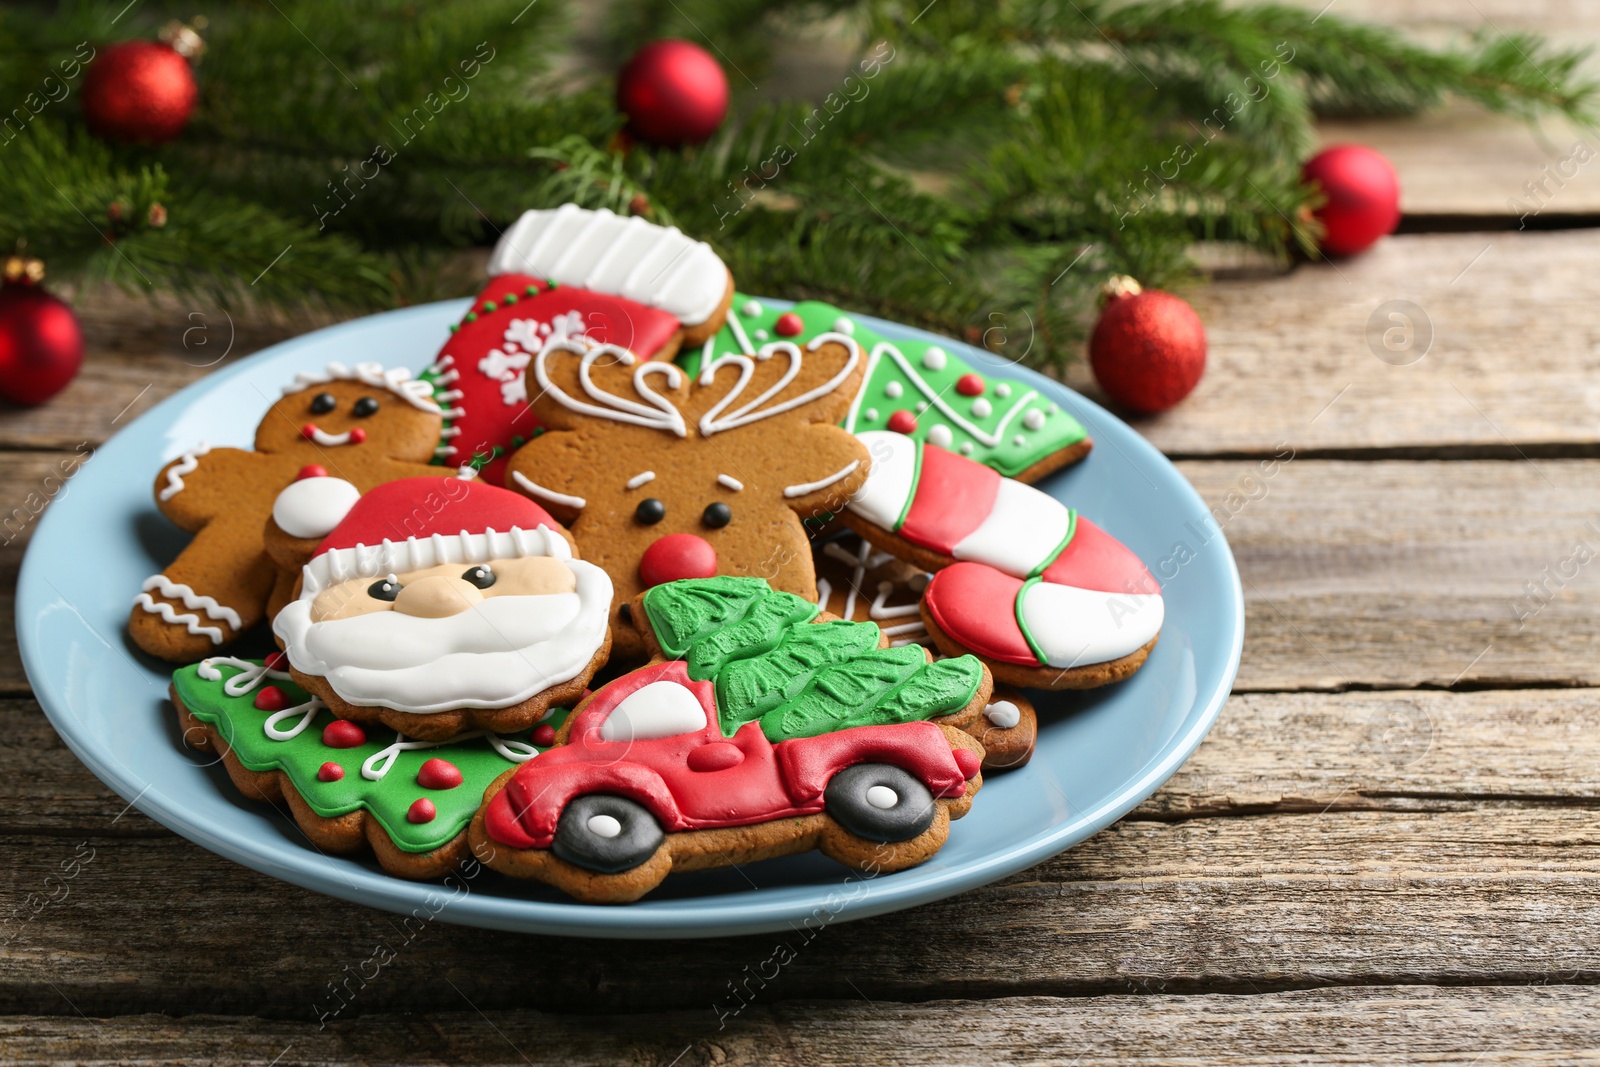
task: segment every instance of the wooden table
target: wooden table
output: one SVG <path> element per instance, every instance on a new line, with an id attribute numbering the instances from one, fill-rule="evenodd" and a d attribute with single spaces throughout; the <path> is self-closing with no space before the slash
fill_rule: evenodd
<path id="1" fill-rule="evenodd" d="M 1245 580 L 1249 630 L 1235 695 L 1195 758 L 1129 818 L 1061 857 L 984 889 L 905 913 L 827 928 L 767 981 L 782 935 L 682 943 L 573 942 L 430 924 L 411 932 L 394 916 L 304 892 L 216 857 L 127 808 L 72 757 L 39 713 L 13 650 L 10 587 L 50 475 L 204 369 L 227 342 L 230 327 L 213 309 L 87 297 L 80 308 L 92 345 L 82 378 L 50 407 L 0 416 L 0 502 L 19 508 L 1 540 L 0 795 L 11 818 L 1 894 L 0 1057 L 281 1063 L 353 1059 L 705 1063 L 764 1058 L 793 1063 L 1600 1062 L 1600 687 L 1600 584 L 1590 563 L 1600 547 L 1600 232 L 1580 225 L 1600 213 L 1600 163 L 1571 183 L 1544 219 L 1566 229 L 1518 233 L 1504 203 L 1583 132 L 1537 139 L 1515 125 L 1454 115 L 1329 131 L 1392 147 L 1407 186 L 1408 231 L 1361 259 L 1274 276 L 1223 277 L 1195 295 L 1213 341 L 1208 378 L 1183 408 L 1140 425 L 1219 510 Z M 1349 14 L 1390 20 L 1435 38 L 1486 24 L 1600 38 L 1600 17 L 1580 2 L 1348 3 Z M 1425 356 L 1369 346 L 1370 319 L 1388 301 L 1409 301 L 1432 328 Z M 230 361 L 306 324 L 237 319 Z M 31 918 L 30 898 L 61 897 Z M 1293 455 L 1263 477 L 1262 459 Z"/>

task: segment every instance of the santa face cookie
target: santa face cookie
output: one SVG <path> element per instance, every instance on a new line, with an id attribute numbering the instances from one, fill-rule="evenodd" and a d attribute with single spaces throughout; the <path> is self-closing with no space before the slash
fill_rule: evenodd
<path id="1" fill-rule="evenodd" d="M 219 753 L 240 792 L 253 799 L 286 804 L 302 831 L 323 852 L 345 854 L 371 850 L 388 873 L 416 879 L 439 877 L 467 859 L 466 830 L 490 781 L 549 747 L 566 714 L 558 708 L 530 732 L 504 736 L 475 730 L 444 741 L 419 741 L 380 727 L 371 730 L 334 718 L 319 700 L 295 685 L 279 653 L 265 662 L 217 656 L 175 671 L 170 691 L 186 744 L 198 750 Z"/>
<path id="2" fill-rule="evenodd" d="M 142 650 L 178 663 L 211 655 L 261 619 L 277 574 L 264 550 L 262 530 L 278 491 L 304 473 L 332 474 L 360 488 L 437 471 L 431 467 L 443 415 L 427 384 L 411 380 L 404 370 L 387 371 L 375 364 L 329 365 L 324 371 L 302 374 L 269 409 L 256 431 L 255 451 L 200 446 L 164 467 L 155 481 L 154 496 L 163 515 L 196 536 L 173 563 L 144 582 L 129 616 L 129 636 Z"/>
<path id="3" fill-rule="evenodd" d="M 857 341 L 869 362 L 862 386 L 842 421 L 844 428 L 854 433 L 890 430 L 951 450 L 1019 481 L 1032 482 L 1087 455 L 1093 445 L 1082 424 L 1027 385 L 987 375 L 937 342 L 888 340 L 870 330 L 860 319 L 825 303 L 806 301 L 784 310 L 735 293 L 724 327 L 697 351 L 685 353 L 679 361 L 693 372 L 729 354 L 751 354 L 773 339 L 803 343 L 823 332 L 847 333 Z"/>
<path id="4" fill-rule="evenodd" d="M 847 336 L 823 334 L 803 346 L 774 341 L 752 357 L 730 356 L 693 378 L 671 363 L 640 361 L 625 350 L 566 341 L 546 345 L 529 365 L 528 392 L 547 431 L 526 444 L 510 460 L 507 483 L 569 522 L 586 558 L 605 568 L 617 591 L 617 654 L 637 658 L 644 651 L 622 610 L 637 593 L 662 582 L 719 575 L 757 575 L 782 590 L 813 598 L 816 580 L 803 519 L 839 508 L 866 478 L 868 456 L 863 445 L 836 425 L 859 385 L 864 363 L 859 347 Z"/>
<path id="5" fill-rule="evenodd" d="M 360 496 L 331 478 L 303 479 L 280 494 L 275 521 L 310 530 L 315 507 L 326 506 L 326 535 L 302 570 L 299 591 L 274 619 L 273 629 L 286 651 L 297 683 L 324 701 L 340 719 L 383 724 L 410 737 L 436 741 L 472 728 L 508 733 L 532 727 L 551 706 L 576 700 L 608 655 L 612 586 L 603 569 L 573 558 L 570 545 L 554 520 L 530 500 L 508 491 L 461 478 L 436 476 L 388 483 Z"/>
<path id="6" fill-rule="evenodd" d="M 724 865 L 815 849 L 858 869 L 892 872 L 924 861 L 944 844 L 951 819 L 963 816 L 980 784 L 981 745 L 949 722 L 970 722 L 990 698 L 989 676 L 971 656 L 933 663 L 919 646 L 889 648 L 874 625 L 822 618 L 814 605 L 749 578 L 719 578 L 657 585 L 634 601 L 650 646 L 667 657 L 617 679 L 580 706 L 559 735 L 566 743 L 495 782 L 469 832 L 475 856 L 501 872 L 548 882 L 587 902 L 624 902 L 639 898 L 674 870 Z"/>
<path id="7" fill-rule="evenodd" d="M 937 647 L 949 654 L 972 653 L 984 660 L 1000 681 L 1034 689 L 1088 688 L 1124 679 L 1141 666 L 1155 642 L 1164 617 L 1164 604 L 1156 581 L 1132 552 L 1088 521 L 1046 494 L 950 452 L 888 431 L 861 435 L 874 456 L 871 476 L 843 512 L 843 521 L 870 542 L 935 573 L 922 599 L 922 618 Z"/>
<path id="8" fill-rule="evenodd" d="M 529 211 L 501 237 L 490 263 L 491 278 L 422 378 L 436 382 L 454 407 L 441 455 L 449 465 L 472 464 L 490 484 L 504 485 L 505 456 L 533 436 L 540 426 L 529 405 L 524 375 L 532 356 L 548 343 L 567 339 L 623 347 L 641 359 L 671 359 L 683 344 L 698 345 L 720 328 L 733 293 L 731 275 L 712 249 L 673 228 L 568 204 L 554 211 Z"/>

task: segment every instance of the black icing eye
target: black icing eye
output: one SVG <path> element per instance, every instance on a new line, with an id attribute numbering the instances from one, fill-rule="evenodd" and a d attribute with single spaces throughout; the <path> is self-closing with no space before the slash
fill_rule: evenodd
<path id="1" fill-rule="evenodd" d="M 402 587 L 399 583 L 386 578 L 375 582 L 369 586 L 367 591 L 368 595 L 375 599 L 390 602 L 395 601 Z"/>
<path id="2" fill-rule="evenodd" d="M 658 523 L 665 517 L 666 511 L 665 503 L 656 498 L 646 498 L 640 502 L 636 508 L 635 517 L 638 522 L 645 525 L 652 525 Z"/>
<path id="3" fill-rule="evenodd" d="M 702 516 L 702 521 L 704 525 L 712 529 L 719 529 L 728 525 L 732 517 L 731 510 L 727 504 L 720 502 L 713 502 L 706 507 Z"/>
<path id="4" fill-rule="evenodd" d="M 311 401 L 310 410 L 313 414 L 326 414 L 334 410 L 337 405 L 337 400 L 332 394 L 324 392 L 316 395 Z"/>
<path id="5" fill-rule="evenodd" d="M 353 407 L 353 414 L 358 417 L 367 417 L 376 413 L 379 409 L 379 404 L 377 400 L 371 397 L 362 397 L 356 401 Z"/>
<path id="6" fill-rule="evenodd" d="M 485 589 L 493 585 L 496 580 L 496 576 L 488 567 L 480 565 L 471 568 L 462 574 L 461 578 L 480 589 Z"/>

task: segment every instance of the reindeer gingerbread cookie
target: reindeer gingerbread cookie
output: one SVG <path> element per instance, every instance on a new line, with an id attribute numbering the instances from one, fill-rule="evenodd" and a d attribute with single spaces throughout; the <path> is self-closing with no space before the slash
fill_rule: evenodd
<path id="1" fill-rule="evenodd" d="M 254 451 L 200 446 L 163 467 L 153 487 L 157 506 L 168 519 L 196 536 L 172 564 L 145 580 L 131 610 L 128 627 L 131 640 L 147 653 L 174 662 L 188 662 L 212 655 L 262 618 L 278 574 L 263 547 L 263 529 L 279 490 L 305 475 L 332 474 L 362 489 L 396 479 L 440 472 L 429 464 L 439 446 L 441 422 L 447 414 L 432 397 L 432 388 L 401 369 L 386 370 L 373 362 L 350 366 L 331 364 L 323 371 L 300 374 L 258 424 Z"/>
<path id="2" fill-rule="evenodd" d="M 837 424 L 859 388 L 866 361 L 858 345 L 847 335 L 823 333 L 803 345 L 775 340 L 752 354 L 727 356 L 693 378 L 672 363 L 642 361 L 624 348 L 561 339 L 545 345 L 528 366 L 527 392 L 545 432 L 512 454 L 506 486 L 524 492 L 569 525 L 586 558 L 607 570 L 616 589 L 613 627 L 617 655 L 638 660 L 645 650 L 625 608 L 640 591 L 670 580 L 730 575 L 763 577 L 776 589 L 816 600 L 815 570 L 803 519 L 838 510 L 865 481 L 870 461 L 865 446 Z"/>

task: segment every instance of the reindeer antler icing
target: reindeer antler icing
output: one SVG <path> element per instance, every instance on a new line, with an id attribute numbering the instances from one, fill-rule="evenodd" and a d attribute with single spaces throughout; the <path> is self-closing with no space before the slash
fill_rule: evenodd
<path id="1" fill-rule="evenodd" d="M 621 366 L 632 366 L 639 360 L 625 348 L 609 344 L 587 347 L 570 340 L 552 340 L 539 353 L 534 364 L 535 376 L 542 390 L 568 409 L 589 415 L 671 432 L 680 437 L 687 437 L 688 431 L 682 415 L 670 401 L 650 388 L 646 380 L 652 373 L 666 376 L 668 388 L 678 389 L 683 381 L 682 372 L 670 362 L 650 361 L 638 365 L 632 375 L 634 389 L 646 403 L 639 403 L 601 389 L 592 381 L 592 366 L 602 356 L 613 355 Z M 550 355 L 556 351 L 565 351 L 580 355 L 579 381 L 587 395 L 605 407 L 577 399 L 555 384 L 549 375 L 547 365 Z"/>
<path id="2" fill-rule="evenodd" d="M 831 342 L 845 345 L 850 356 L 841 370 L 827 382 L 809 391 L 767 408 L 761 406 L 783 391 L 801 371 L 804 359 L 800 346 L 788 341 L 772 342 L 759 349 L 754 357 L 741 354 L 728 354 L 705 367 L 698 380 L 700 387 L 709 386 L 722 366 L 732 364 L 739 368 L 739 377 L 731 390 L 702 416 L 698 425 L 701 435 L 707 437 L 794 409 L 834 391 L 852 374 L 860 359 L 860 348 L 853 339 L 841 333 L 827 332 L 818 335 L 806 345 L 806 351 L 814 351 L 821 345 Z M 755 360 L 765 361 L 781 350 L 789 360 L 788 368 L 778 381 L 760 395 L 724 417 L 722 412 L 741 396 L 755 369 Z"/>

